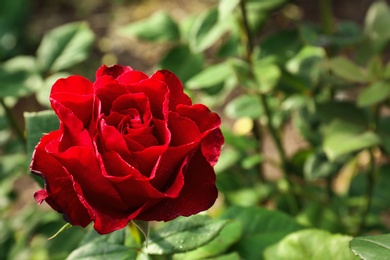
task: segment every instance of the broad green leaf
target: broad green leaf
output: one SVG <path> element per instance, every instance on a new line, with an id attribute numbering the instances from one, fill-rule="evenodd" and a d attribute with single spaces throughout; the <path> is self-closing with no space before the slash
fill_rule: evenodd
<path id="1" fill-rule="evenodd" d="M 365 58 L 367 58 L 373 55 L 380 53 L 386 46 L 390 39 L 390 30 L 388 26 L 390 22 L 390 9 L 388 4 L 384 1 L 376 1 L 372 3 L 367 12 L 366 19 L 365 17 L 364 32 L 365 40 L 360 47 L 359 54 Z"/>
<path id="2" fill-rule="evenodd" d="M 352 237 L 338 234 L 332 234 L 326 231 L 313 229 L 309 229 L 307 230 L 302 230 L 291 234 L 287 236 L 277 244 L 270 247 L 265 250 L 265 259 L 273 260 L 275 259 L 284 260 L 282 259 L 291 260 L 312 259 L 321 260 L 338 259 L 342 260 L 357 259 L 348 248 L 348 244 Z"/>
<path id="3" fill-rule="evenodd" d="M 381 79 L 384 78 L 384 72 L 382 57 L 378 56 L 374 56 L 369 62 L 367 66 L 368 75 L 371 81 L 376 81 Z"/>
<path id="4" fill-rule="evenodd" d="M 24 115 L 26 125 L 27 145 L 27 151 L 30 158 L 36 146 L 43 135 L 59 128 L 59 121 L 57 117 L 53 111 L 47 110 L 48 111 L 34 112 L 25 112 Z"/>
<path id="5" fill-rule="evenodd" d="M 133 35 L 142 40 L 146 41 L 157 42 L 176 41 L 180 39 L 180 34 L 179 30 L 178 25 L 167 12 L 160 11 L 155 13 L 147 19 L 132 23 L 128 25 L 121 28 L 120 32 L 124 35 Z"/>
<path id="6" fill-rule="evenodd" d="M 90 47 L 91 47 L 94 40 L 94 33 L 85 22 L 75 22 L 58 27 L 45 34 L 40 45 L 39 46 L 37 52 L 37 59 L 39 68 L 43 72 L 56 72 L 71 67 L 71 66 L 83 61 L 88 57 Z"/>
<path id="7" fill-rule="evenodd" d="M 185 82 L 192 77 L 201 72 L 204 62 L 204 58 L 203 54 L 199 53 L 196 54 L 192 53 L 187 45 L 180 45 L 171 49 L 168 53 L 162 60 L 159 65 L 164 69 L 170 70 L 174 73 L 180 78 L 182 82 Z"/>
<path id="8" fill-rule="evenodd" d="M 212 87 L 216 85 L 224 82 L 228 77 L 228 76 L 232 74 L 231 71 L 230 67 L 228 63 L 218 63 L 220 64 L 216 64 L 209 66 L 201 71 L 201 72 L 190 78 L 186 83 L 185 87 L 189 89 L 203 89 Z"/>
<path id="9" fill-rule="evenodd" d="M 219 20 L 222 21 L 224 21 L 227 17 L 231 15 L 240 2 L 240 0 L 221 0 L 219 1 L 218 10 Z"/>
<path id="10" fill-rule="evenodd" d="M 310 46 L 305 46 L 293 57 L 287 62 L 286 67 L 287 70 L 294 75 L 296 75 L 305 80 L 308 84 L 310 86 L 317 84 L 320 76 L 323 69 L 322 63 L 325 57 L 325 50 L 322 48 Z"/>
<path id="11" fill-rule="evenodd" d="M 204 259 L 212 257 L 218 255 L 222 253 L 226 250 L 234 243 L 239 239 L 242 233 L 242 227 L 240 222 L 236 221 L 231 221 L 222 229 L 218 236 L 209 243 L 202 247 L 200 247 L 192 251 L 185 253 L 177 254 L 173 256 L 173 259 L 182 260 L 187 260 Z"/>
<path id="12" fill-rule="evenodd" d="M 147 247 L 145 250 L 148 254 L 152 254 L 161 255 L 179 253 L 189 251 L 204 245 L 208 243 L 216 237 L 217 237 L 222 229 L 228 222 L 224 220 L 217 220 L 201 215 L 195 215 L 189 218 L 181 217 L 167 223 L 164 227 L 150 235 Z"/>
<path id="13" fill-rule="evenodd" d="M 9 96 L 20 97 L 28 95 L 34 92 L 42 84 L 42 80 L 37 70 L 36 66 L 36 62 L 34 58 L 29 56 L 18 56 L 0 64 L 0 97 L 5 97 Z"/>
<path id="14" fill-rule="evenodd" d="M 197 52 L 201 52 L 212 46 L 217 40 L 219 40 L 229 27 L 230 21 L 225 19 L 224 21 L 218 22 L 218 11 L 216 8 L 212 8 L 203 14 L 199 16 L 192 26 L 191 34 L 189 38 L 190 44 L 191 49 Z"/>
<path id="15" fill-rule="evenodd" d="M 323 148 L 326 154 L 330 160 L 334 160 L 343 155 L 350 153 L 359 151 L 380 144 L 380 138 L 373 132 L 367 131 L 362 128 L 352 124 L 338 120 L 334 120 L 325 130 L 324 137 L 324 141 Z"/>
<path id="16" fill-rule="evenodd" d="M 339 77 L 348 81 L 359 83 L 363 83 L 367 82 L 367 77 L 363 72 L 358 66 L 348 59 L 341 56 L 340 56 L 329 60 L 329 67 L 332 72 Z"/>
<path id="17" fill-rule="evenodd" d="M 49 96 L 50 96 L 51 89 L 54 83 L 59 79 L 68 77 L 71 74 L 64 72 L 58 72 L 60 73 L 55 73 L 46 78 L 36 93 L 36 97 L 38 102 L 42 105 L 49 107 L 50 107 L 50 100 Z"/>
<path id="18" fill-rule="evenodd" d="M 259 98 L 253 95 L 249 95 L 245 94 L 239 96 L 232 100 L 226 105 L 225 110 L 226 115 L 231 118 L 235 118 L 248 117 L 255 119 L 259 118 L 263 113 L 263 111 Z"/>
<path id="19" fill-rule="evenodd" d="M 356 237 L 350 241 L 350 247 L 354 254 L 358 256 L 362 259 L 366 259 L 385 260 L 389 259 L 390 253 L 390 234 L 384 234 L 386 235 L 368 236 Z"/>
<path id="20" fill-rule="evenodd" d="M 318 116 L 327 123 L 328 123 L 336 119 L 364 127 L 369 123 L 367 117 L 366 111 L 364 109 L 357 107 L 356 102 L 342 101 L 328 101 L 330 102 L 325 102 L 317 104 L 317 108 L 316 106 Z"/>
<path id="21" fill-rule="evenodd" d="M 357 105 L 361 107 L 366 107 L 370 106 L 375 105 L 386 100 L 390 97 L 390 83 L 383 81 L 379 81 L 368 86 L 360 92 L 359 97 L 358 95 Z"/>
<path id="22" fill-rule="evenodd" d="M 89 243 L 82 246 L 77 249 L 70 254 L 66 259 L 69 260 L 85 260 L 90 259 L 99 260 L 114 259 L 131 260 L 135 259 L 137 254 L 137 250 L 127 247 L 123 245 L 105 242 L 92 242 L 94 243 Z"/>
<path id="23" fill-rule="evenodd" d="M 267 210 L 262 208 L 254 207 L 238 207 L 234 206 L 229 208 L 222 216 L 223 219 L 234 219 L 240 221 L 243 227 L 243 234 L 240 240 L 231 247 L 231 250 L 236 251 L 241 255 L 242 259 L 262 259 L 263 251 L 269 246 L 279 241 L 288 234 L 301 229 L 302 227 L 292 218 L 280 212 Z"/>
<path id="24" fill-rule="evenodd" d="M 304 174 L 306 179 L 311 180 L 318 180 L 316 179 L 332 176 L 338 173 L 343 166 L 344 165 L 344 161 L 343 160 L 339 161 L 338 160 L 334 161 L 329 161 L 325 154 L 322 151 L 314 153 L 306 159 L 304 166 Z"/>
<path id="25" fill-rule="evenodd" d="M 300 39 L 299 34 L 297 30 L 293 30 L 285 30 L 279 31 L 267 37 L 260 43 L 260 47 L 261 51 L 260 53 L 260 57 L 266 57 L 273 56 L 278 64 L 284 65 L 287 60 L 291 58 L 298 53 L 302 46 L 302 42 Z M 284 44 L 288 41 L 288 45 Z"/>
<path id="26" fill-rule="evenodd" d="M 236 150 L 234 149 L 230 149 L 226 148 L 224 149 L 223 149 L 220 156 L 218 160 L 218 164 L 215 165 L 214 169 L 217 174 L 222 172 L 237 164 L 241 157 L 240 153 Z"/>

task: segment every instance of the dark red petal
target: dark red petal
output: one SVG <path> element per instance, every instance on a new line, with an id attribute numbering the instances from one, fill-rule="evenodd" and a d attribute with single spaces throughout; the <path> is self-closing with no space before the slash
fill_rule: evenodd
<path id="1" fill-rule="evenodd" d="M 46 145 L 61 137 L 61 131 L 54 131 L 44 136 L 43 136 L 40 142 L 37 146 L 35 150 L 30 168 L 33 173 L 43 178 L 45 182 L 45 189 L 36 192 L 34 196 L 38 203 L 40 203 L 44 200 L 54 209 L 60 213 L 64 213 L 72 225 L 86 226 L 92 221 L 86 209 L 80 201 L 78 196 L 73 187 L 74 184 L 61 164 L 53 157 L 45 151 Z"/>
<path id="2" fill-rule="evenodd" d="M 169 147 L 167 151 L 160 157 L 158 162 L 153 170 L 151 183 L 155 187 L 162 192 L 166 191 L 171 186 L 175 179 L 179 170 L 182 166 L 185 159 L 198 145 L 196 142 L 176 147 Z"/>
<path id="3" fill-rule="evenodd" d="M 171 133 L 171 139 L 170 146 L 179 146 L 190 143 L 197 142 L 200 140 L 201 135 L 197 126 L 191 119 L 179 116 L 176 112 L 170 112 L 168 119 L 168 128 Z"/>
<path id="4" fill-rule="evenodd" d="M 76 76 L 70 76 L 67 78 L 63 78 L 56 81 L 53 86 L 50 95 L 51 95 L 59 93 L 71 93 L 77 95 L 86 95 L 93 94 L 93 86 L 91 82 L 87 79 L 83 77 L 75 75 Z"/>
<path id="5" fill-rule="evenodd" d="M 151 111 L 154 117 L 159 119 L 163 119 L 167 117 L 168 107 L 168 103 L 169 93 L 167 85 L 165 83 L 154 80 L 148 79 L 138 83 L 134 85 L 128 86 L 128 90 L 132 93 L 144 93 L 148 97 L 150 105 Z"/>
<path id="6" fill-rule="evenodd" d="M 187 117 L 194 121 L 197 125 L 201 133 L 218 128 L 221 124 L 221 120 L 219 116 L 215 113 L 210 111 L 205 105 L 200 104 L 196 104 L 191 106 L 180 105 L 177 107 L 177 111 L 179 115 L 183 117 Z"/>
<path id="7" fill-rule="evenodd" d="M 83 122 L 78 118 L 77 118 L 73 112 L 55 100 L 52 100 L 52 106 L 54 110 L 58 116 L 60 121 L 60 130 L 62 131 L 62 135 L 60 140 L 59 151 L 65 150 L 72 146 L 77 146 L 92 147 L 92 142 L 88 130 L 84 128 Z"/>
<path id="8" fill-rule="evenodd" d="M 191 159 L 183 173 L 184 173 L 184 185 L 179 196 L 175 199 L 165 199 L 156 205 L 145 211 L 140 213 L 136 218 L 137 219 L 147 221 L 168 221 L 180 216 L 189 216 L 208 209 L 213 205 L 218 195 L 218 192 L 215 185 L 215 181 L 216 177 L 214 171 L 208 162 L 202 155 L 199 150 Z"/>
<path id="9" fill-rule="evenodd" d="M 57 93 L 51 95 L 51 102 L 58 102 L 73 112 L 78 119 L 83 122 L 83 125 L 87 125 L 90 121 L 93 114 L 93 102 L 94 98 L 93 95 L 77 95 L 70 93 Z"/>
<path id="10" fill-rule="evenodd" d="M 120 84 L 119 82 L 114 79 L 108 76 L 104 75 L 103 75 L 96 80 L 93 86 L 96 96 L 101 102 L 101 112 L 107 115 L 109 114 L 113 101 L 118 98 L 118 97 L 129 93 L 125 86 Z"/>
<path id="11" fill-rule="evenodd" d="M 177 111 L 180 116 L 189 118 L 195 122 L 202 133 L 202 140 L 201 145 L 202 153 L 210 163 L 213 167 L 217 161 L 220 154 L 221 147 L 224 143 L 224 139 L 221 131 L 219 127 L 221 123 L 220 117 L 215 113 L 211 112 L 207 107 L 201 104 L 195 104 L 197 105 L 189 106 L 180 105 L 177 107 Z"/>
<path id="12" fill-rule="evenodd" d="M 183 91 L 183 86 L 181 82 L 177 77 L 177 76 L 167 70 L 160 70 L 151 76 L 152 80 L 153 79 L 161 81 L 165 83 L 168 87 L 170 92 L 169 103 L 169 110 L 171 111 L 175 111 L 177 104 L 191 105 L 191 100 Z"/>
<path id="13" fill-rule="evenodd" d="M 134 84 L 148 78 L 148 76 L 142 72 L 133 70 L 134 71 L 129 71 L 124 73 L 117 78 L 118 82 L 119 82 L 125 85 L 129 85 Z"/>
<path id="14" fill-rule="evenodd" d="M 132 71 L 132 68 L 127 66 L 115 65 L 108 67 L 106 65 L 102 65 L 97 71 L 96 74 L 96 78 L 102 77 L 102 76 L 106 75 L 111 77 L 115 79 L 121 75 L 129 71 Z"/>

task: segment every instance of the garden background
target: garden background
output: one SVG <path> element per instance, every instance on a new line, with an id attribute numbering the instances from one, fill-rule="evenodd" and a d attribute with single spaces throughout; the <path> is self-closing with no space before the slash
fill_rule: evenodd
<path id="1" fill-rule="evenodd" d="M 356 0 L 290 0 L 210 0 L 206 1 L 162 0 L 71 1 L 27 0 L 0 0 L 0 259 L 79 259 L 83 257 L 160 259 L 354 259 L 349 242 L 354 252 L 362 257 L 372 254 L 378 259 L 389 254 L 390 237 L 386 236 L 390 227 L 390 112 L 389 108 L 390 86 L 389 44 L 390 38 L 390 3 L 386 1 Z M 209 239 L 183 248 L 178 241 L 193 236 L 199 230 L 191 225 L 176 240 L 178 247 L 166 248 L 153 241 L 153 231 L 156 235 L 165 224 L 152 224 L 150 247 L 140 238 L 128 242 L 128 229 L 100 237 L 88 228 L 71 227 L 49 240 L 65 223 L 61 215 L 44 205 L 37 206 L 32 195 L 39 187 L 39 180 L 34 179 L 28 169 L 33 149 L 43 133 L 55 129 L 59 124 L 49 110 L 49 89 L 56 79 L 77 73 L 93 80 L 96 69 L 102 64 L 116 64 L 127 65 L 150 74 L 161 67 L 172 71 L 183 81 L 186 91 L 196 103 L 204 103 L 221 115 L 225 144 L 216 170 L 219 199 L 206 214 L 214 230 L 209 232 Z M 103 250 L 96 246 L 103 243 L 113 250 Z M 173 229 L 176 222 L 172 221 L 164 230 Z"/>

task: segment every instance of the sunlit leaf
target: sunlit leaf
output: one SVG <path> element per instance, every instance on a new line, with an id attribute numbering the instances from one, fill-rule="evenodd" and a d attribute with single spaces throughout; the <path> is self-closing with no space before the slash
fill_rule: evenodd
<path id="1" fill-rule="evenodd" d="M 75 22 L 58 27 L 45 34 L 40 45 L 39 46 L 37 52 L 37 57 L 38 65 L 42 72 L 48 72 L 46 71 L 56 72 L 67 68 L 80 62 L 85 60 L 88 56 L 90 47 L 91 47 L 94 40 L 94 33 L 85 22 Z"/>
<path id="2" fill-rule="evenodd" d="M 274 260 L 274 259 L 287 260 L 316 259 L 317 260 L 340 259 L 347 260 L 357 259 L 348 248 L 348 244 L 352 237 L 344 235 L 330 233 L 322 230 L 310 229 L 306 230 L 302 230 L 291 234 L 287 236 L 277 244 L 266 249 L 265 252 L 265 259 Z"/>
<path id="3" fill-rule="evenodd" d="M 339 77 L 348 81 L 360 83 L 363 83 L 367 81 L 367 77 L 359 67 L 351 61 L 341 56 L 337 56 L 339 57 L 334 58 L 329 61 L 329 67 L 332 72 Z"/>
<path id="4" fill-rule="evenodd" d="M 355 152 L 380 144 L 380 138 L 374 132 L 366 131 L 362 128 L 352 124 L 338 120 L 334 120 L 325 130 L 324 145 L 324 150 L 326 154 L 330 160 L 334 160 L 343 155 L 350 153 Z"/>
<path id="5" fill-rule="evenodd" d="M 388 260 L 390 253 L 390 234 L 384 234 L 386 235 L 368 236 L 356 237 L 350 241 L 350 246 L 352 251 L 358 256 L 363 259 Z"/>
<path id="6" fill-rule="evenodd" d="M 368 86 L 364 89 L 361 92 L 358 97 L 357 104 L 357 105 L 361 107 L 365 107 L 375 105 L 386 100 L 390 97 L 390 83 L 384 81 L 380 81 Z"/>
<path id="7" fill-rule="evenodd" d="M 218 220 L 212 219 L 206 216 L 199 215 L 195 215 L 188 218 L 180 217 L 168 223 L 164 227 L 150 235 L 150 238 L 146 249 L 145 250 L 147 253 L 160 255 L 178 253 L 189 251 L 199 247 L 208 243 L 216 237 L 217 237 L 222 229 L 228 222 L 224 220 Z"/>
<path id="8" fill-rule="evenodd" d="M 155 13 L 148 18 L 140 21 L 135 22 L 121 28 L 120 32 L 124 35 L 133 35 L 141 40 L 155 42 L 175 41 L 180 39 L 180 34 L 179 30 L 178 25 L 167 12 L 161 11 Z"/>

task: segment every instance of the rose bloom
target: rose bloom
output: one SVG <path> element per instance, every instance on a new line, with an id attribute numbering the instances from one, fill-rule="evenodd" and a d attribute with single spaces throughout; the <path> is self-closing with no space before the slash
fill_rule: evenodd
<path id="1" fill-rule="evenodd" d="M 182 83 L 175 75 L 166 70 L 161 70 L 149 77 L 143 73 L 124 66 L 116 65 L 110 67 L 102 66 L 97 70 L 95 83 L 81 76 L 72 76 L 59 80 L 53 85 L 50 96 L 51 105 L 60 120 L 60 128 L 43 136 L 35 149 L 30 170 L 44 179 L 45 187 L 33 194 L 38 203 L 45 201 L 54 209 L 64 215 L 64 219 L 71 224 L 84 227 L 93 221 L 95 229 L 102 235 L 122 228 L 134 219 L 146 221 L 168 221 L 180 216 L 189 216 L 205 210 L 212 206 L 218 196 L 215 181 L 216 177 L 213 168 L 219 156 L 221 147 L 224 141 L 220 128 L 220 117 L 201 104 L 192 105 L 191 100 L 183 91 Z"/>

